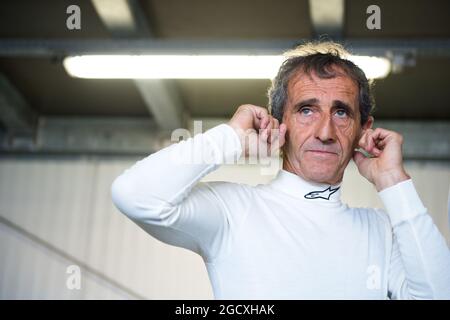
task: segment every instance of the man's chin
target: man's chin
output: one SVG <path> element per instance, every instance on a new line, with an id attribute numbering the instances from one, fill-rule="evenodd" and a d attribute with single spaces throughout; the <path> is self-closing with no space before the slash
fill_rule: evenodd
<path id="1" fill-rule="evenodd" d="M 306 179 L 312 182 L 318 183 L 329 184 L 337 184 L 339 179 L 336 178 L 336 169 L 331 170 L 329 169 L 317 169 L 315 170 L 311 170 L 303 171 Z"/>

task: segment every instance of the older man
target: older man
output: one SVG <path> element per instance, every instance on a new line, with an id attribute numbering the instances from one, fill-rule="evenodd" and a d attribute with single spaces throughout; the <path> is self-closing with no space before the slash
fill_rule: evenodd
<path id="1" fill-rule="evenodd" d="M 387 299 L 422 298 L 429 299 L 450 298 L 450 253 L 445 241 L 428 214 L 403 166 L 401 134 L 379 128 L 372 130 L 370 87 L 364 74 L 357 66 L 345 59 L 346 51 L 335 43 L 305 44 L 289 52 L 269 92 L 271 114 L 264 108 L 251 105 L 240 106 L 228 124 L 223 124 L 193 138 L 170 146 L 138 162 L 115 180 L 112 187 L 113 201 L 119 209 L 155 238 L 172 245 L 183 247 L 200 254 L 207 268 L 216 299 Z M 272 151 L 282 147 L 283 168 L 271 183 L 254 187 L 242 184 L 221 182 L 199 183 L 200 179 L 223 163 L 249 155 L 248 137 L 256 132 L 260 143 L 266 143 Z M 386 209 L 352 208 L 341 202 L 340 186 L 346 166 L 353 157 L 362 176 L 373 182 Z M 212 161 L 193 163 L 173 161 L 194 154 L 207 155 Z M 371 156 L 364 155 L 356 149 L 363 148 Z"/>

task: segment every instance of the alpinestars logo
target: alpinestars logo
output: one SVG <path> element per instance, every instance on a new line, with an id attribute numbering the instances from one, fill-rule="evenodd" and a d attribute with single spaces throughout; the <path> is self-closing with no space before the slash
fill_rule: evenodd
<path id="1" fill-rule="evenodd" d="M 307 199 L 316 199 L 320 198 L 322 199 L 329 200 L 331 195 L 335 193 L 340 187 L 337 187 L 333 189 L 332 189 L 330 185 L 328 188 L 322 191 L 314 191 L 310 192 L 304 196 Z"/>

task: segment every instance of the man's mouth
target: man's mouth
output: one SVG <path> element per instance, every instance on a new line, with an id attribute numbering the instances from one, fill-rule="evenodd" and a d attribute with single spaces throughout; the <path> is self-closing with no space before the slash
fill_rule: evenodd
<path id="1" fill-rule="evenodd" d="M 329 154 L 338 155 L 336 154 L 338 153 L 329 151 L 321 150 L 307 150 L 310 152 L 314 152 L 312 153 L 327 155 L 325 154 Z"/>

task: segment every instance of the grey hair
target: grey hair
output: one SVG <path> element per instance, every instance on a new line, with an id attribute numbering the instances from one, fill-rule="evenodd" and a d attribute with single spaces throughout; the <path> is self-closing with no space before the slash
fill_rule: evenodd
<path id="1" fill-rule="evenodd" d="M 359 108 L 361 116 L 361 125 L 365 124 L 373 110 L 374 106 L 374 99 L 372 93 L 372 83 L 368 81 L 363 71 L 351 61 L 346 59 L 351 54 L 344 47 L 337 43 L 329 41 L 324 42 L 312 42 L 306 43 L 284 53 L 285 59 L 281 66 L 268 91 L 269 105 L 269 111 L 281 124 L 283 118 L 284 110 L 288 97 L 288 85 L 290 80 L 295 73 L 300 70 L 309 76 L 312 73 L 323 79 L 330 79 L 342 75 L 336 68 L 342 71 L 357 83 L 359 90 Z"/>

